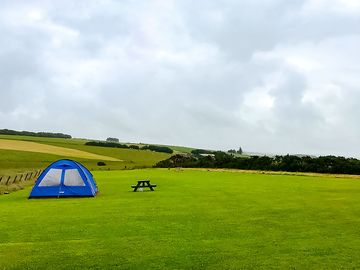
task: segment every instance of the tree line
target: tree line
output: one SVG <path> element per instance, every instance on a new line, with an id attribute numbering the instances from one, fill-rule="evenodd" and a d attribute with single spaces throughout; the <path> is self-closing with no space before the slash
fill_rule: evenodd
<path id="1" fill-rule="evenodd" d="M 353 158 L 349 158 L 334 156 L 322 156 L 318 157 L 302 156 L 288 155 L 271 157 L 267 156 L 252 156 L 247 158 L 239 157 L 222 152 L 214 152 L 212 156 L 186 155 L 175 155 L 166 160 L 158 162 L 154 167 L 169 168 L 179 167 L 192 168 L 222 168 L 252 170 L 284 171 L 295 172 L 309 172 L 318 173 L 341 174 L 360 174 L 360 160 Z"/>
<path id="2" fill-rule="evenodd" d="M 146 150 L 150 150 L 150 151 L 166 153 L 172 154 L 173 152 L 173 150 L 171 148 L 163 146 L 151 145 L 146 145 L 142 147 L 140 147 L 137 145 L 132 145 L 122 144 L 114 142 L 93 141 L 88 141 L 90 142 L 86 142 L 85 145 L 94 146 L 106 147 L 117 148 L 129 149 Z"/>
<path id="3" fill-rule="evenodd" d="M 193 149 L 191 152 L 191 154 L 198 155 L 211 155 L 215 153 L 216 152 L 218 152 L 213 150 L 197 149 Z M 227 152 L 230 154 L 241 154 L 239 155 L 243 154 L 243 151 L 241 147 L 240 146 L 238 150 L 232 149 L 228 150 Z"/>
<path id="4" fill-rule="evenodd" d="M 60 138 L 71 139 L 72 137 L 71 135 L 60 133 L 42 132 L 38 132 L 22 131 L 18 131 L 6 129 L 1 129 L 0 132 L 0 134 L 5 135 L 17 135 L 26 136 L 43 137 L 56 138 Z"/>

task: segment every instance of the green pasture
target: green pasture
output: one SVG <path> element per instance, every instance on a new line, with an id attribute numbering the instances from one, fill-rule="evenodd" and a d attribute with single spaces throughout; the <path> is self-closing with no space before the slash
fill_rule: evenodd
<path id="1" fill-rule="evenodd" d="M 333 178 L 279 175 L 248 174 L 225 172 L 155 169 L 120 171 L 98 171 L 94 172 L 101 194 L 94 198 L 50 199 L 38 199 L 28 200 L 29 188 L 7 195 L 0 196 L 0 269 L 211 269 L 360 269 L 360 181 L 355 179 L 337 179 Z M 149 179 L 158 185 L 155 192 L 132 192 L 130 186 L 140 179 Z"/>
<path id="2" fill-rule="evenodd" d="M 77 139 L 47 138 L 39 137 L 22 136 L 4 135 L 0 135 L 0 139 L 7 139 L 29 141 L 45 144 L 68 148 L 80 150 L 96 154 L 117 158 L 123 161 L 105 161 L 106 166 L 98 167 L 97 162 L 103 160 L 95 160 L 76 158 L 69 158 L 81 162 L 91 170 L 113 170 L 151 167 L 161 160 L 169 158 L 170 154 L 138 150 L 89 146 L 83 145 L 87 140 Z M 49 154 L 10 150 L 4 150 L 0 149 L 0 176 L 4 174 L 9 174 L 47 167 L 50 163 L 62 158 L 68 158 L 67 156 L 62 156 Z"/>
<path id="3" fill-rule="evenodd" d="M 89 141 L 91 141 L 92 140 L 75 138 L 69 139 L 59 138 L 37 137 L 29 136 L 7 135 L 1 135 L 0 133 L 0 139 L 15 140 L 19 140 L 36 142 L 46 144 L 63 147 L 74 148 L 72 149 L 84 150 L 85 145 L 84 144 Z M 159 145 L 164 146 L 166 146 L 174 150 L 175 152 L 190 153 L 194 148 L 179 146 L 163 145 L 159 144 Z M 141 147 L 142 147 L 148 144 L 144 144 L 132 143 L 128 142 L 124 144 L 132 145 L 131 144 L 140 146 Z M 94 146 L 85 146 L 87 147 L 94 148 Z M 111 148 L 109 149 L 113 149 L 115 148 Z"/>
<path id="4" fill-rule="evenodd" d="M 106 155 L 119 158 L 124 161 L 117 162 L 113 161 L 105 161 L 106 166 L 98 166 L 97 162 L 102 160 L 95 160 L 76 158 L 70 158 L 82 163 L 90 170 L 105 170 L 141 168 L 146 167 L 151 167 L 159 161 L 168 158 L 170 155 L 163 153 L 159 153 L 148 151 L 144 151 L 128 149 L 113 149 L 110 152 L 108 148 L 100 147 L 93 147 L 94 149 L 89 150 L 93 153 L 107 153 Z M 62 158 L 68 158 L 65 156 L 21 151 L 7 150 L 0 150 L 0 175 L 17 173 L 35 169 L 42 169 L 47 167 L 51 163 Z"/>
<path id="5" fill-rule="evenodd" d="M 0 139 L 15 140 L 29 141 L 47 144 L 66 144 L 66 145 L 71 144 L 76 144 L 81 145 L 88 141 L 89 140 L 83 139 L 69 139 L 59 138 L 39 137 L 29 136 L 9 135 L 4 135 L 0 134 Z"/>

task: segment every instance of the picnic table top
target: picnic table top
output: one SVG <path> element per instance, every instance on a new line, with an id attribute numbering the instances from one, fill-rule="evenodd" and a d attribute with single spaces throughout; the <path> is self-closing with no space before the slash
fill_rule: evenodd
<path id="1" fill-rule="evenodd" d="M 141 183 L 146 182 L 150 182 L 150 180 L 139 180 L 136 182 Z"/>

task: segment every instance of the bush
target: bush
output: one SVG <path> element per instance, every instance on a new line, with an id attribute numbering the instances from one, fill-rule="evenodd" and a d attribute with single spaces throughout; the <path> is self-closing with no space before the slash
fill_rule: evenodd
<path id="1" fill-rule="evenodd" d="M 89 141 L 91 142 L 86 142 L 85 145 L 94 146 L 106 147 L 119 148 L 130 148 L 127 145 L 123 144 L 121 144 L 113 142 L 109 142 L 93 141 Z"/>
<path id="2" fill-rule="evenodd" d="M 164 146 L 150 145 L 148 145 L 141 148 L 143 150 L 148 150 L 156 152 L 160 152 L 172 154 L 173 152 L 173 150 L 171 148 Z"/>
<path id="3" fill-rule="evenodd" d="M 110 137 L 105 140 L 108 142 L 112 142 L 119 143 L 119 139 L 118 138 L 114 138 Z"/>
<path id="4" fill-rule="evenodd" d="M 15 135 L 28 136 L 43 137 L 58 138 L 62 138 L 71 139 L 72 137 L 71 135 L 60 133 L 41 132 L 36 132 L 22 131 L 18 131 L 6 129 L 2 129 L 1 131 L 0 129 L 0 134 L 7 135 Z"/>
<path id="5" fill-rule="evenodd" d="M 166 160 L 158 162 L 155 166 L 164 168 L 173 167 L 213 168 L 229 168 L 251 170 L 287 171 L 292 172 L 310 172 L 319 173 L 342 174 L 360 174 L 360 160 L 354 158 L 350 158 L 331 156 L 322 156 L 318 157 L 302 156 L 289 155 L 272 157 L 264 156 L 252 156 L 248 158 L 238 157 L 222 152 L 214 152 L 214 156 L 203 156 L 199 155 L 191 156 L 175 155 Z"/>
<path id="6" fill-rule="evenodd" d="M 141 148 L 139 146 L 135 145 L 130 145 L 130 146 L 113 142 L 92 141 L 91 141 L 87 142 L 86 141 L 85 145 L 93 146 L 108 147 L 116 148 L 133 149 L 148 150 L 156 152 L 160 152 L 172 154 L 173 152 L 173 150 L 171 148 L 163 146 L 152 145 L 148 145 Z"/>
<path id="7" fill-rule="evenodd" d="M 106 163 L 101 161 L 100 161 L 96 164 L 99 166 L 106 166 Z"/>
<path id="8" fill-rule="evenodd" d="M 213 154 L 214 152 L 214 151 L 202 149 L 195 149 L 190 152 L 195 155 L 208 154 Z"/>

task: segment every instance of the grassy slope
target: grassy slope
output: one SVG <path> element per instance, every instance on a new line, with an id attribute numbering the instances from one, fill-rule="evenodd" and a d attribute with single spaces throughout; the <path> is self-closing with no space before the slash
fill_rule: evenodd
<path id="1" fill-rule="evenodd" d="M 101 160 L 112 161 L 121 161 L 115 158 L 96 154 L 76 149 L 72 149 L 67 147 L 61 147 L 32 141 L 12 140 L 0 139 L 0 149 L 7 150 L 21 151 L 41 153 L 52 154 L 60 156 L 67 156 L 76 158 Z"/>
<path id="2" fill-rule="evenodd" d="M 185 147 L 183 146 L 176 146 L 166 145 L 162 145 L 168 147 L 175 151 L 175 152 L 182 153 L 192 153 L 190 152 L 196 148 Z"/>
<path id="3" fill-rule="evenodd" d="M 81 145 L 85 143 L 88 140 L 80 139 L 71 139 L 55 138 L 39 137 L 27 136 L 7 135 L 1 135 L 0 133 L 0 139 L 19 140 L 28 141 L 32 141 L 42 143 L 48 143 L 50 144 L 56 142 L 56 143 L 73 144 Z"/>
<path id="4" fill-rule="evenodd" d="M 63 145 L 68 145 L 66 146 L 73 145 L 84 145 L 85 141 L 86 142 L 91 140 L 81 139 L 70 139 L 54 138 L 38 137 L 24 136 L 4 135 L 0 135 L 0 139 L 7 139 L 18 140 L 31 141 L 40 142 L 45 144 L 56 145 L 56 146 Z M 179 146 L 163 145 L 161 146 L 166 146 L 171 148 L 172 149 L 176 152 L 190 153 L 194 148 Z M 129 142 L 125 144 L 131 144 L 141 146 L 141 147 L 146 145 L 148 144 L 144 144 L 130 143 Z"/>
<path id="5" fill-rule="evenodd" d="M 360 250 L 360 180 L 307 177 L 232 173 L 224 172 L 191 171 L 178 172 L 156 169 L 141 170 L 114 172 L 94 172 L 101 192 L 97 198 L 26 200 L 29 189 L 0 197 L 0 269 L 107 269 L 115 267 L 137 269 L 204 269 L 349 269 L 360 268 L 359 254 Z M 157 192 L 132 193 L 129 186 L 142 178 L 148 178 L 158 185 Z"/>
<path id="6" fill-rule="evenodd" d="M 96 154 L 108 156 L 124 160 L 119 162 L 105 161 L 108 166 L 100 167 L 96 166 L 99 160 L 93 160 L 77 158 L 71 158 L 82 163 L 90 169 L 100 169 L 104 170 L 111 169 L 121 169 L 139 167 L 149 167 L 161 160 L 168 158 L 170 155 L 163 153 L 159 153 L 148 151 L 144 151 L 129 149 L 120 149 L 100 147 L 88 146 L 84 145 L 85 140 L 75 139 L 41 138 L 41 137 L 13 136 L 8 136 L 0 135 L 0 139 L 24 140 L 37 142 L 39 143 L 80 150 Z M 22 172 L 25 170 L 36 168 L 45 168 L 49 163 L 62 158 L 68 158 L 65 156 L 61 156 L 48 154 L 28 152 L 8 150 L 0 150 L 0 175 L 15 172 Z"/>

